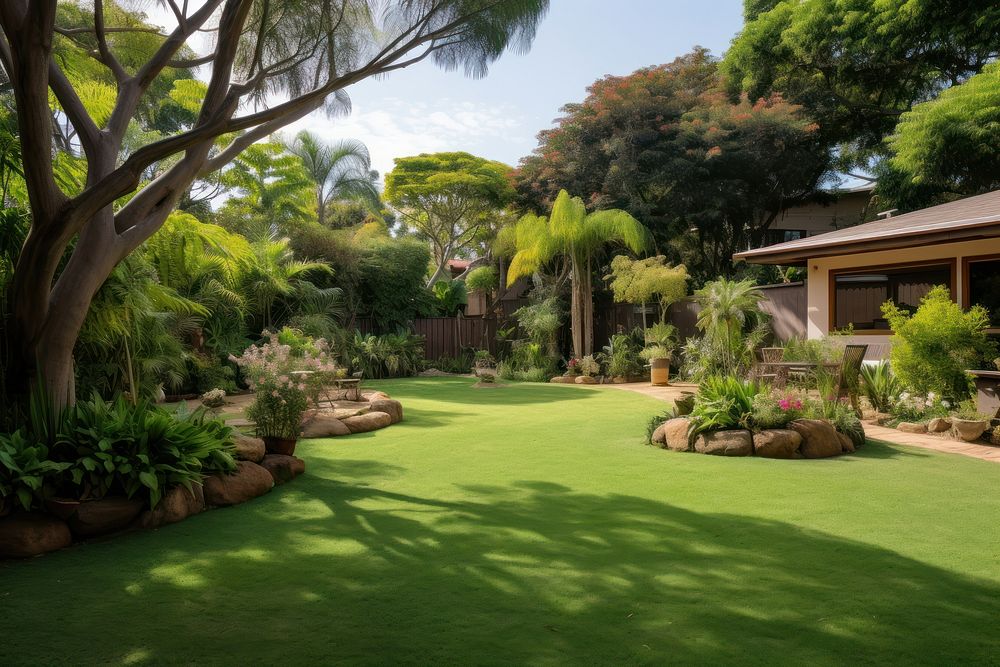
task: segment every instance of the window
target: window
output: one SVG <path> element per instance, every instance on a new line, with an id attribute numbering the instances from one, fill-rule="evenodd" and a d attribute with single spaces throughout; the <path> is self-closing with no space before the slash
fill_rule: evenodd
<path id="1" fill-rule="evenodd" d="M 1000 257 L 985 257 L 983 258 L 970 258 L 966 264 L 966 307 L 978 304 L 989 310 L 991 326 L 1000 329 Z"/>
<path id="2" fill-rule="evenodd" d="M 831 277 L 832 283 L 831 321 L 834 329 L 842 329 L 852 326 L 857 331 L 889 331 L 888 322 L 882 317 L 881 306 L 885 301 L 891 300 L 905 309 L 915 311 L 921 299 L 935 285 L 944 285 L 953 289 L 953 263 L 938 264 L 876 267 L 834 272 Z"/>
<path id="3" fill-rule="evenodd" d="M 767 231 L 767 245 L 771 245 L 806 238 L 808 235 L 806 231 L 802 230 L 771 229 Z"/>

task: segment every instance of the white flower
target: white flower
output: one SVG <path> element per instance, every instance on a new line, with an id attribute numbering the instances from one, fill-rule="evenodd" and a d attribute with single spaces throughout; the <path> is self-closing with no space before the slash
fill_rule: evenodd
<path id="1" fill-rule="evenodd" d="M 902 401 L 908 400 L 910 398 L 910 394 L 909 393 L 904 391 L 904 392 L 900 394 L 899 399 Z"/>
<path id="2" fill-rule="evenodd" d="M 942 400 L 941 402 L 941 406 L 946 409 L 950 409 L 951 408 L 951 404 L 946 400 Z"/>
<path id="3" fill-rule="evenodd" d="M 936 398 L 936 394 L 932 391 L 927 393 L 927 400 L 932 401 Z"/>

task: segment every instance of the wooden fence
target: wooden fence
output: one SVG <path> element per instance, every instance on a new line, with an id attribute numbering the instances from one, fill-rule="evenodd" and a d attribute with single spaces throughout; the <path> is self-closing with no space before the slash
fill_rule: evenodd
<path id="1" fill-rule="evenodd" d="M 433 360 L 443 357 L 458 357 L 465 348 L 486 349 L 496 355 L 498 321 L 496 317 L 471 316 L 467 317 L 439 317 L 414 319 L 410 327 L 411 332 L 424 337 L 425 358 Z M 761 304 L 761 309 L 771 315 L 771 327 L 775 342 L 785 342 L 794 337 L 802 338 L 806 336 L 807 290 L 804 282 L 759 287 L 765 298 Z M 605 296 L 595 303 L 594 326 L 594 348 L 599 351 L 617 332 L 627 332 L 642 325 L 641 310 L 629 304 L 616 304 Z M 681 340 L 697 334 L 696 322 L 700 308 L 692 299 L 686 298 L 672 305 L 668 312 L 668 319 L 677 329 Z M 354 328 L 364 334 L 378 333 L 371 318 L 359 317 L 354 319 Z M 508 318 L 515 309 L 527 303 L 526 298 L 504 304 L 504 319 Z M 569 348 L 568 325 L 563 327 L 559 337 L 563 348 Z M 657 315 L 652 311 L 647 314 L 648 322 L 654 321 Z"/>

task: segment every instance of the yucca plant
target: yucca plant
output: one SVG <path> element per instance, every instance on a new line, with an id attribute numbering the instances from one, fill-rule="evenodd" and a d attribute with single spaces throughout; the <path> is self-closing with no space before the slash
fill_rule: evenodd
<path id="1" fill-rule="evenodd" d="M 863 364 L 861 368 L 862 390 L 871 405 L 876 411 L 886 413 L 890 412 L 903 389 L 902 384 L 894 374 L 888 361 L 884 360 L 876 364 Z"/>
<path id="2" fill-rule="evenodd" d="M 752 381 L 747 381 L 731 376 L 709 376 L 702 381 L 691 414 L 691 427 L 689 433 L 691 439 L 704 431 L 737 428 L 747 428 L 752 417 L 754 397 L 761 391 L 760 385 Z"/>

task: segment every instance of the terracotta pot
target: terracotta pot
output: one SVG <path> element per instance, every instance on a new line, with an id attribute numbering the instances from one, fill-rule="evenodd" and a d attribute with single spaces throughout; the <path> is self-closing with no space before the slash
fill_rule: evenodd
<path id="1" fill-rule="evenodd" d="M 670 358 L 658 358 L 650 360 L 651 375 L 650 380 L 652 386 L 665 386 L 669 385 Z"/>
<path id="2" fill-rule="evenodd" d="M 46 506 L 50 513 L 66 521 L 75 537 L 84 538 L 110 533 L 125 528 L 137 517 L 144 505 L 144 500 L 112 496 L 96 500 L 80 501 L 68 499 L 51 499 L 46 502 Z"/>
<path id="3" fill-rule="evenodd" d="M 297 442 L 297 438 L 285 438 L 274 436 L 267 436 L 262 438 L 265 444 L 265 449 L 268 454 L 277 454 L 290 456 L 294 453 Z"/>
<path id="4" fill-rule="evenodd" d="M 989 421 L 957 419 L 959 418 L 951 418 L 952 426 L 952 432 L 960 439 L 967 442 L 972 442 L 980 438 L 984 432 L 989 428 Z"/>

